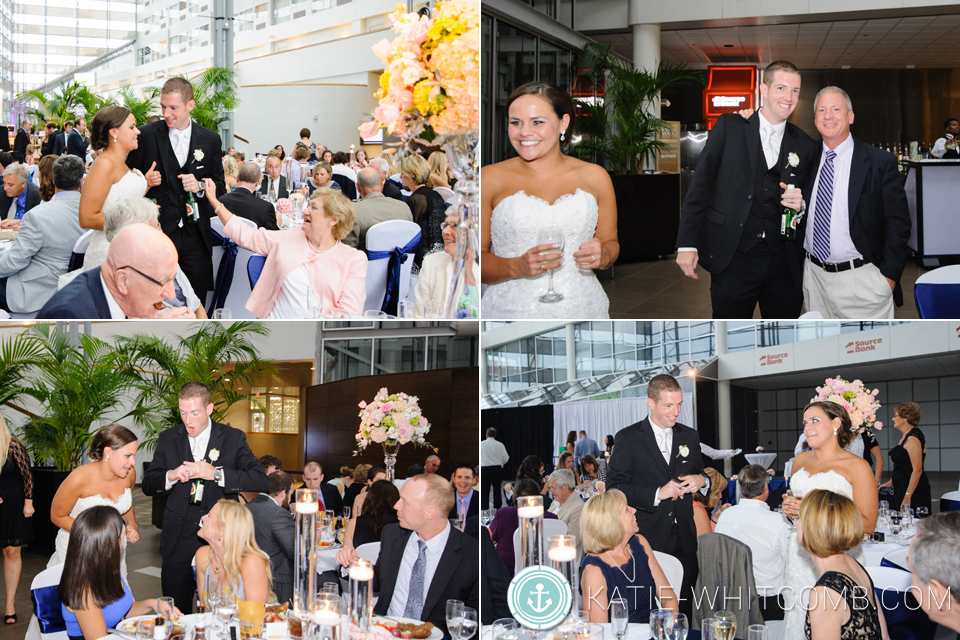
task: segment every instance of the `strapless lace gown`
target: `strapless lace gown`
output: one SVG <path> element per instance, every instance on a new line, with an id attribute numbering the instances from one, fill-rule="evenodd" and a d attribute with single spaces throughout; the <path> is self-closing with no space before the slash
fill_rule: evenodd
<path id="1" fill-rule="evenodd" d="M 530 278 L 519 278 L 490 286 L 483 295 L 481 305 L 483 318 L 595 318 L 604 319 L 609 317 L 609 301 L 593 271 L 578 269 L 573 255 L 580 246 L 595 236 L 599 213 L 597 202 L 589 192 L 578 189 L 574 193 L 561 196 L 553 204 L 521 191 L 506 197 L 494 209 L 491 216 L 491 251 L 499 257 L 510 258 L 520 256 L 536 244 L 538 231 L 548 228 L 562 229 L 564 235 L 563 266 L 554 270 L 554 290 L 564 295 L 564 300 L 554 303 L 542 303 L 537 299 L 548 290 L 548 277 L 546 273 Z"/>
<path id="2" fill-rule="evenodd" d="M 806 600 L 809 596 L 809 591 L 817 582 L 819 574 L 809 554 L 799 546 L 795 527 L 791 532 L 789 552 L 785 568 L 785 588 L 783 593 L 785 608 L 785 629 L 784 640 L 805 640 Z M 795 496 L 802 497 L 812 490 L 819 489 L 828 490 L 853 499 L 853 487 L 846 478 L 832 470 L 815 474 L 811 476 L 804 468 L 793 474 L 790 483 L 790 487 Z M 865 561 L 862 549 L 859 545 L 847 553 L 863 565 Z"/>
<path id="3" fill-rule="evenodd" d="M 99 494 L 78 499 L 70 513 L 70 517 L 74 519 L 85 510 L 95 506 L 109 506 L 117 509 L 121 516 L 132 508 L 132 492 L 127 487 L 116 502 Z M 70 534 L 61 528 L 58 532 L 55 544 L 56 550 L 48 563 L 48 567 L 63 563 L 65 561 Z M 121 573 L 124 579 L 127 580 L 127 570 L 125 559 L 126 538 L 123 537 L 123 549 L 121 557 Z"/>
<path id="4" fill-rule="evenodd" d="M 116 207 L 118 202 L 125 198 L 134 197 L 143 197 L 147 189 L 147 183 L 145 178 L 139 170 L 134 170 L 127 173 L 117 182 L 112 185 L 101 210 L 106 213 Z M 99 266 L 105 261 L 109 248 L 109 244 L 103 230 L 95 230 L 91 238 L 90 244 L 84 258 L 83 270 L 85 271 Z"/>

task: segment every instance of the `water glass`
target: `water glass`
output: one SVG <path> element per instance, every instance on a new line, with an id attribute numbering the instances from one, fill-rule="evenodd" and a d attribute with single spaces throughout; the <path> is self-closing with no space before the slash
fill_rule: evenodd
<path id="1" fill-rule="evenodd" d="M 686 640 L 689 628 L 687 618 L 684 614 L 677 613 L 679 614 L 673 614 L 667 624 L 665 638 L 668 640 Z"/>
<path id="2" fill-rule="evenodd" d="M 463 616 L 464 602 L 457 600 L 451 599 L 446 601 L 446 609 L 445 613 L 447 626 L 449 635 L 455 640 L 458 636 L 459 632 L 459 627 L 462 622 Z"/>
<path id="3" fill-rule="evenodd" d="M 668 629 L 673 616 L 673 612 L 665 609 L 657 609 L 650 612 L 649 620 L 650 632 L 655 640 L 667 640 Z"/>
<path id="4" fill-rule="evenodd" d="M 751 625 L 748 629 L 748 633 L 747 640 L 769 640 L 769 634 L 766 626 L 762 624 L 755 625 Z"/>
<path id="5" fill-rule="evenodd" d="M 481 522 L 482 526 L 490 526 L 495 516 L 495 509 L 481 510 Z"/>
<path id="6" fill-rule="evenodd" d="M 465 606 L 460 608 L 460 617 L 459 621 L 456 625 L 458 633 L 450 636 L 455 640 L 468 640 L 474 636 L 478 628 L 478 611 L 474 608 Z"/>
<path id="7" fill-rule="evenodd" d="M 912 508 L 908 507 L 901 510 L 901 515 L 903 527 L 906 529 L 912 524 L 913 520 L 914 513 Z"/>
<path id="8" fill-rule="evenodd" d="M 701 640 L 716 640 L 715 629 L 714 630 L 715 618 L 706 618 L 701 621 Z"/>
<path id="9" fill-rule="evenodd" d="M 541 255 L 547 255 L 562 252 L 564 244 L 564 240 L 563 231 L 558 228 L 549 228 L 540 231 L 537 236 L 536 245 L 542 245 L 547 244 L 558 245 L 557 249 L 550 249 L 541 253 Z M 539 301 L 543 303 L 551 303 L 563 300 L 564 295 L 555 291 L 553 287 L 553 268 L 548 271 L 548 291 L 543 295 L 539 297 Z"/>
<path id="10" fill-rule="evenodd" d="M 414 303 L 408 300 L 400 300 L 398 303 L 398 318 L 407 319 L 411 319 L 415 317 L 414 311 L 415 305 Z"/>
<path id="11" fill-rule="evenodd" d="M 622 640 L 626 633 L 629 619 L 629 612 L 626 599 L 622 598 L 610 599 L 609 607 L 610 617 L 610 621 L 612 625 L 613 631 L 618 640 Z"/>
<path id="12" fill-rule="evenodd" d="M 225 639 L 229 637 L 229 627 L 232 621 L 238 614 L 238 606 L 237 601 L 233 594 L 228 591 L 224 590 L 220 592 L 219 602 L 216 605 L 216 614 L 220 624 L 220 637 Z"/>
<path id="13" fill-rule="evenodd" d="M 492 640 L 519 640 L 520 636 L 520 626 L 513 618 L 502 618 L 494 621 L 492 628 Z"/>
<path id="14" fill-rule="evenodd" d="M 333 582 L 325 582 L 322 587 L 321 592 L 322 593 L 337 595 L 339 595 L 340 591 L 340 584 Z"/>
<path id="15" fill-rule="evenodd" d="M 171 597 L 161 597 L 157 599 L 157 615 L 163 617 L 168 623 L 172 623 L 175 618 L 175 612 L 174 599 Z"/>
<path id="16" fill-rule="evenodd" d="M 214 320 L 228 320 L 232 319 L 232 311 L 229 309 L 224 309 L 215 309 L 213 317 Z"/>

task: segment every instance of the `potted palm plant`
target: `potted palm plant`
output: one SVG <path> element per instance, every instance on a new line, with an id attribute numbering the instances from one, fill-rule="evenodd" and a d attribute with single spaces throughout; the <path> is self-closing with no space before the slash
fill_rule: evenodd
<path id="1" fill-rule="evenodd" d="M 571 154 L 604 164 L 610 172 L 616 194 L 619 236 L 635 238 L 637 242 L 621 243 L 620 263 L 672 253 L 678 227 L 680 208 L 679 176 L 648 176 L 640 174 L 645 162 L 652 161 L 669 147 L 658 138 L 669 131 L 669 125 L 656 115 L 660 98 L 683 85 L 703 82 L 701 73 L 682 64 L 673 65 L 661 62 L 655 72 L 634 68 L 630 62 L 612 53 L 610 44 L 589 43 L 579 58 L 578 65 L 592 86 L 604 86 L 603 93 L 597 100 L 575 100 L 579 110 L 577 127 L 583 139 L 571 148 Z M 655 199 L 659 204 L 653 211 L 651 203 Z"/>

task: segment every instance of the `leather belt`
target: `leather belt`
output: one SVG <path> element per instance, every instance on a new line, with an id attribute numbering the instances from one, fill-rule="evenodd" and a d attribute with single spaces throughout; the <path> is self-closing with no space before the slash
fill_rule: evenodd
<path id="1" fill-rule="evenodd" d="M 843 272 L 851 269 L 855 269 L 871 263 L 863 258 L 859 258 L 837 263 L 826 263 L 822 262 L 814 255 L 807 253 L 806 255 L 811 262 L 825 271 L 833 273 Z"/>

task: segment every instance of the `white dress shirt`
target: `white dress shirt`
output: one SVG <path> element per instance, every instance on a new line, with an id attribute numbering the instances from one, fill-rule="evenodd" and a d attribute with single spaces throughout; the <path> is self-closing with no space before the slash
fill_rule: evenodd
<path id="1" fill-rule="evenodd" d="M 279 181 L 281 176 L 275 179 L 268 177 L 270 176 L 265 175 L 266 180 L 267 178 L 266 193 L 269 194 L 272 185 L 274 191 L 274 195 L 279 199 L 280 197 L 280 186 Z"/>
<path id="2" fill-rule="evenodd" d="M 769 145 L 763 147 L 764 154 L 766 158 L 768 169 L 772 168 L 779 158 L 780 154 L 781 146 L 786 124 L 785 120 L 778 124 L 772 124 L 767 120 L 762 111 L 759 112 L 760 130 L 760 136 L 762 144 L 767 139 L 765 135 L 765 130 L 770 132 Z"/>
<path id="3" fill-rule="evenodd" d="M 409 584 L 413 567 L 419 555 L 419 534 L 412 532 L 404 549 L 403 556 L 398 572 L 394 591 L 387 614 L 391 617 L 402 617 L 405 611 L 409 590 Z M 438 567 L 440 559 L 449 537 L 451 529 L 449 520 L 442 531 L 426 542 L 424 579 L 423 583 L 422 598 L 425 603 L 433 577 Z"/>
<path id="4" fill-rule="evenodd" d="M 102 271 L 99 278 L 109 307 L 111 319 L 125 319 L 126 315 L 116 301 L 107 287 L 103 278 Z"/>
<path id="5" fill-rule="evenodd" d="M 852 135 L 848 134 L 847 138 L 834 149 L 837 155 L 834 159 L 833 200 L 830 221 L 830 255 L 826 261 L 831 263 L 847 261 L 861 257 L 850 236 L 849 189 L 849 180 L 854 144 Z M 804 250 L 813 255 L 815 220 L 816 216 L 817 196 L 822 166 L 826 159 L 827 146 L 824 144 L 816 179 L 813 186 L 810 204 L 807 208 L 808 216 L 804 244 Z"/>
<path id="6" fill-rule="evenodd" d="M 192 120 L 184 130 L 170 129 L 168 131 L 170 142 L 176 156 L 178 162 L 178 166 L 183 166 L 187 160 L 192 132 Z"/>
<path id="7" fill-rule="evenodd" d="M 782 514 L 772 511 L 765 502 L 755 499 L 743 499 L 737 504 L 723 511 L 717 522 L 715 533 L 727 535 L 749 546 L 752 552 L 754 575 L 759 595 L 766 597 L 777 595 L 784 586 L 785 574 L 785 562 L 788 552 L 790 529 Z"/>
<path id="8" fill-rule="evenodd" d="M 945 137 L 941 137 L 935 141 L 935 143 L 930 153 L 936 158 L 941 159 L 947 150 L 946 146 L 947 142 L 956 142 L 956 140 L 952 138 L 949 140 Z"/>
<path id="9" fill-rule="evenodd" d="M 487 437 L 481 442 L 480 449 L 480 467 L 501 466 L 506 464 L 509 460 L 509 456 L 504 445 L 493 437 Z"/>

